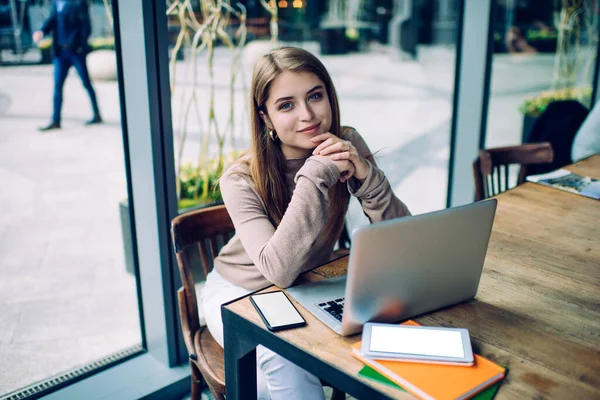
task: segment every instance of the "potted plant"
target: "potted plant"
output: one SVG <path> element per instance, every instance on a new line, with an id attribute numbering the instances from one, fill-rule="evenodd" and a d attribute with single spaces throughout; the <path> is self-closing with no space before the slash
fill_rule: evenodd
<path id="1" fill-rule="evenodd" d="M 243 150 L 235 150 L 230 152 L 226 158 L 220 160 L 216 158 L 211 159 L 206 168 L 202 168 L 198 169 L 193 163 L 188 162 L 181 165 L 177 179 L 179 188 L 178 197 L 178 207 L 180 214 L 190 210 L 222 202 L 222 198 L 218 182 L 220 178 L 222 171 L 226 170 L 228 166 L 242 155 Z"/>
<path id="2" fill-rule="evenodd" d="M 534 96 L 530 96 L 523 101 L 519 107 L 519 111 L 523 114 L 523 121 L 522 140 L 524 141 L 528 135 L 536 120 L 545 110 L 551 102 L 559 100 L 576 100 L 585 105 L 589 105 L 591 101 L 592 89 L 590 85 L 581 87 L 573 87 L 544 91 Z"/>
<path id="3" fill-rule="evenodd" d="M 529 39 L 556 41 L 556 50 L 552 89 L 525 99 L 519 108 L 524 117 L 522 136 L 523 142 L 528 135 L 536 119 L 546 108 L 551 102 L 559 100 L 577 100 L 587 107 L 591 105 L 592 89 L 590 83 L 592 70 L 596 59 L 595 51 L 588 51 L 597 47 L 598 7 L 590 3 L 571 0 L 562 0 L 562 7 L 556 18 L 555 25 L 559 27 L 558 32 L 548 29 L 530 33 Z"/>
<path id="4" fill-rule="evenodd" d="M 218 202 L 222 200 L 220 191 L 218 187 L 218 181 L 219 177 L 216 173 L 214 169 L 202 170 L 198 171 L 198 169 L 194 167 L 192 163 L 186 163 L 180 168 L 178 180 L 179 182 L 178 206 L 179 212 L 197 207 L 200 205 Z"/>
<path id="5" fill-rule="evenodd" d="M 238 158 L 243 151 L 235 140 L 239 132 L 244 132 L 245 114 L 236 122 L 236 111 L 235 90 L 242 66 L 242 54 L 246 45 L 247 31 L 247 12 L 243 4 L 237 3 L 237 8 L 232 7 L 228 1 L 199 0 L 199 12 L 194 11 L 190 0 L 182 1 L 167 1 L 167 15 L 178 20 L 179 32 L 170 56 L 170 86 L 172 98 L 179 96 L 183 107 L 183 113 L 174 129 L 175 136 L 179 138 L 176 156 L 177 168 L 177 190 L 180 210 L 195 206 L 200 207 L 222 201 L 217 182 L 222 173 L 232 161 Z M 226 114 L 223 109 L 217 109 L 214 58 L 216 45 L 224 45 L 230 52 L 230 73 L 227 85 L 228 106 Z M 193 162 L 184 160 L 184 150 L 190 129 L 188 123 L 191 118 L 197 121 L 201 144 L 198 155 Z M 270 15 L 270 46 L 275 46 L 278 39 L 278 14 L 275 0 L 260 0 L 261 4 Z M 184 49 L 184 63 L 190 72 L 188 86 L 192 90 L 182 91 L 175 86 L 177 69 L 176 62 L 181 49 Z M 197 63 L 202 52 L 207 56 L 203 58 L 206 62 L 207 74 L 199 77 Z M 217 145 L 217 154 L 209 154 L 208 143 L 211 138 L 216 139 Z M 198 89 L 200 79 L 207 83 L 208 90 Z M 200 108 L 199 99 L 207 100 L 205 113 Z M 235 19 L 236 28 L 235 32 L 228 33 L 233 19 Z"/>
<path id="6" fill-rule="evenodd" d="M 180 28 L 170 59 L 171 94 L 173 99 L 178 95 L 183 106 L 183 113 L 174 129 L 175 136 L 179 139 L 176 155 L 177 191 L 179 201 L 183 201 L 187 208 L 194 203 L 200 206 L 220 201 L 220 196 L 216 184 L 218 179 L 227 166 L 226 148 L 228 144 L 230 154 L 237 154 L 236 130 L 241 130 L 241 123 L 236 124 L 234 91 L 241 67 L 241 57 L 246 39 L 246 11 L 244 5 L 238 4 L 239 10 L 232 7 L 226 1 L 216 4 L 210 0 L 200 0 L 200 22 L 196 18 L 196 14 L 190 4 L 190 0 L 172 2 L 166 13 L 172 17 L 177 17 Z M 214 79 L 215 67 L 214 63 L 215 47 L 218 43 L 224 45 L 230 50 L 230 74 L 227 91 L 229 99 L 228 112 L 225 118 L 221 116 L 223 109 L 218 110 L 216 100 L 217 91 Z M 188 123 L 191 118 L 198 122 L 197 130 L 201 138 L 199 152 L 193 163 L 184 159 L 184 150 L 190 129 Z M 175 86 L 177 70 L 176 65 L 177 55 L 183 47 L 184 57 L 183 63 L 191 72 L 189 86 L 192 90 L 182 91 Z M 207 74 L 199 77 L 197 64 L 200 52 L 205 52 Z M 226 33 L 233 14 L 239 21 L 239 26 L 233 35 Z M 212 138 L 217 140 L 217 154 L 209 154 L 209 141 Z M 208 83 L 208 90 L 199 89 L 198 82 L 201 78 Z M 206 100 L 207 111 L 202 112 L 199 99 Z M 273 5 L 265 2 L 262 6 Z"/>

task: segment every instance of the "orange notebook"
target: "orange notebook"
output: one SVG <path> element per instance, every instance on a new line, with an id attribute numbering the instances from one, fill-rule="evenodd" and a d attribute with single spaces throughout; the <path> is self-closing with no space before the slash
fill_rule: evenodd
<path id="1" fill-rule="evenodd" d="M 504 378 L 506 369 L 474 353 L 475 363 L 472 367 L 436 364 L 381 360 L 369 359 L 361 353 L 361 341 L 352 345 L 353 356 L 398 384 L 411 393 L 423 399 L 435 399 L 439 400 L 452 399 L 465 399 L 477 393 L 496 382 Z M 420 325 L 412 321 L 406 321 L 405 325 Z"/>

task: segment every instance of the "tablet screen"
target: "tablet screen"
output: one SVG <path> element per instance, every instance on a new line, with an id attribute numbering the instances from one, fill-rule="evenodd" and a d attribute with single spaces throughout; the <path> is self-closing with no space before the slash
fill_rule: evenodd
<path id="1" fill-rule="evenodd" d="M 459 358 L 465 357 L 464 352 L 461 334 L 459 331 L 450 330 L 428 329 L 417 329 L 409 327 L 395 326 L 385 326 L 373 325 L 371 333 L 371 339 L 369 345 L 369 350 L 374 352 L 397 353 L 416 355 L 437 356 Z"/>

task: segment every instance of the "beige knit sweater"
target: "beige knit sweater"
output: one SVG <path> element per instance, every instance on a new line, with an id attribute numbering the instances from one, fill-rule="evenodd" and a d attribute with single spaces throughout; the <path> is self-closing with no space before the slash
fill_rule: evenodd
<path id="1" fill-rule="evenodd" d="M 224 278 L 234 284 L 250 290 L 255 290 L 272 284 L 284 288 L 290 286 L 300 274 L 326 262 L 332 256 L 333 247 L 325 242 L 323 235 L 329 205 L 328 190 L 341 178 L 338 169 L 327 156 L 312 156 L 307 158 L 286 160 L 285 179 L 292 197 L 279 226 L 275 228 L 268 218 L 265 208 L 245 165 L 236 165 L 221 177 L 220 185 L 224 202 L 236 229 L 236 234 L 221 250 L 214 263 L 214 268 Z M 408 209 L 394 194 L 387 179 L 379 168 L 369 162 L 369 174 L 362 184 L 354 178 L 348 181 L 348 188 L 351 194 L 358 198 L 367 217 L 373 222 L 409 215 Z M 343 127 L 341 136 L 346 140 L 350 140 L 364 158 L 371 156 L 370 150 L 360 135 L 353 128 Z"/>

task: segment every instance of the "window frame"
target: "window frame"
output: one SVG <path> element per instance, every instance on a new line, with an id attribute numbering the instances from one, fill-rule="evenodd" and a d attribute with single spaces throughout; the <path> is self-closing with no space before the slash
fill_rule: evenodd
<path id="1" fill-rule="evenodd" d="M 472 164 L 485 142 L 490 86 L 494 10 L 496 6 L 496 0 L 483 1 L 479 0 L 461 0 L 460 8 L 459 33 L 457 44 L 453 114 L 450 144 L 447 207 L 452 207 L 472 203 L 475 191 L 473 177 Z"/>
<path id="2" fill-rule="evenodd" d="M 168 55 L 168 38 L 165 1 L 148 2 L 141 0 L 113 0 L 112 4 L 124 151 L 132 232 L 132 239 L 143 347 L 145 352 L 109 367 L 102 371 L 50 393 L 46 398 L 51 399 L 79 398 L 96 399 L 106 398 L 179 397 L 189 392 L 190 370 L 180 328 L 176 291 L 181 284 L 177 270 L 170 237 L 170 220 L 177 215 L 177 202 L 175 190 L 175 174 L 169 86 Z"/>

